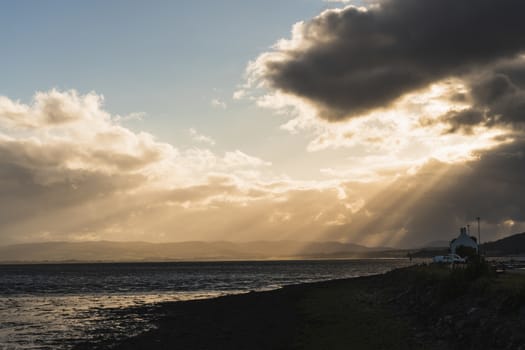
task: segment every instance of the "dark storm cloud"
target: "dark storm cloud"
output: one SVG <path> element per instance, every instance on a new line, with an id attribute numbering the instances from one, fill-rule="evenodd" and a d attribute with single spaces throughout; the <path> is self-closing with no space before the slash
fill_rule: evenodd
<path id="1" fill-rule="evenodd" d="M 454 234 L 459 226 L 473 221 L 477 216 L 481 216 L 486 226 L 485 239 L 494 239 L 496 233 L 503 231 L 501 224 L 509 219 L 515 222 L 525 222 L 525 198 L 523 194 L 525 190 L 525 182 L 522 177 L 525 172 L 525 139 L 518 142 L 502 146 L 492 151 L 479 153 L 480 160 L 462 165 L 454 165 L 446 174 L 418 203 L 411 208 L 411 213 L 407 227 L 412 236 L 407 236 L 407 242 L 418 238 L 422 236 L 427 238 L 444 236 Z M 436 164 L 428 171 L 435 172 L 445 165 L 441 164 Z"/>
<path id="2" fill-rule="evenodd" d="M 503 223 L 509 220 L 518 224 L 525 222 L 525 182 L 522 177 L 525 172 L 525 138 L 514 143 L 500 146 L 490 151 L 478 152 L 479 160 L 464 163 L 448 164 L 434 160 L 430 161 L 414 175 L 402 177 L 381 191 L 380 195 L 368 202 L 353 218 L 352 222 L 336 228 L 326 236 L 335 240 L 350 234 L 358 240 L 362 237 L 389 232 L 384 241 L 380 241 L 382 245 L 397 245 L 403 247 L 422 245 L 430 241 L 451 239 L 457 235 L 459 227 L 473 222 L 479 215 L 483 221 L 483 240 L 495 240 L 498 234 L 518 233 L 511 227 L 504 227 Z M 403 232 L 399 241 L 394 240 L 396 232 Z"/>
<path id="3" fill-rule="evenodd" d="M 472 132 L 472 126 L 482 125 L 487 127 L 498 126 L 505 126 L 513 128 L 518 131 L 523 131 L 525 124 L 525 61 L 521 59 L 509 64 L 505 64 L 493 67 L 493 70 L 485 73 L 480 76 L 470 77 L 467 81 L 470 91 L 469 96 L 472 107 L 468 109 L 457 112 L 453 111 L 443 116 L 440 121 L 448 123 L 451 127 L 447 131 L 451 133 L 460 131 L 466 133 Z"/>
<path id="4" fill-rule="evenodd" d="M 322 117 L 329 120 L 339 120 L 379 107 L 384 107 L 405 93 L 421 88 L 432 82 L 446 77 L 463 75 L 481 69 L 503 58 L 513 57 L 525 48 L 525 22 L 522 17 L 525 12 L 525 2 L 517 0 L 389 0 L 382 2 L 380 7 L 371 9 L 366 12 L 350 7 L 340 11 L 327 11 L 306 23 L 301 29 L 300 45 L 292 49 L 278 48 L 276 53 L 261 56 L 263 77 L 273 88 L 304 98 L 317 106 Z"/>
<path id="5" fill-rule="evenodd" d="M 473 132 L 472 128 L 477 125 L 485 123 L 486 119 L 485 115 L 482 111 L 474 109 L 469 109 L 456 112 L 452 112 L 444 116 L 442 120 L 447 122 L 450 126 L 446 133 L 451 133 L 462 132 L 466 134 L 470 134 Z"/>
<path id="6" fill-rule="evenodd" d="M 511 77 L 512 83 L 521 89 L 525 89 L 525 57 L 521 56 L 520 58 L 508 61 L 501 62 L 495 69 L 498 73 Z"/>
<path id="7" fill-rule="evenodd" d="M 517 125 L 525 123 L 525 90 L 520 89 L 517 85 L 513 84 L 512 77 L 500 73 L 496 73 L 483 80 L 473 86 L 472 91 L 475 104 L 487 109 L 487 118 L 489 124 L 495 124 L 500 123 Z"/>

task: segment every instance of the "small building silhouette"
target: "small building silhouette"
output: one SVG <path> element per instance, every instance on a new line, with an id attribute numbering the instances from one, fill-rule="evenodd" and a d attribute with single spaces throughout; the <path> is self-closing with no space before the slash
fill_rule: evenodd
<path id="1" fill-rule="evenodd" d="M 476 241 L 476 238 L 468 235 L 466 227 L 462 227 L 460 230 L 460 235 L 455 239 L 451 241 L 450 246 L 450 250 L 452 254 L 458 254 L 457 251 L 460 247 L 470 248 L 474 249 L 477 254 L 478 250 L 478 245 Z"/>

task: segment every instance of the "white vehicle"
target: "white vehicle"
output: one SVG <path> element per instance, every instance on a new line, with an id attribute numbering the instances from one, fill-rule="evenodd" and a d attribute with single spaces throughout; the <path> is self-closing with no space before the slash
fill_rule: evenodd
<path id="1" fill-rule="evenodd" d="M 436 263 L 465 263 L 466 261 L 466 259 L 459 256 L 460 255 L 454 254 L 448 254 L 450 255 L 438 256 L 434 256 L 433 258 L 433 262 Z"/>

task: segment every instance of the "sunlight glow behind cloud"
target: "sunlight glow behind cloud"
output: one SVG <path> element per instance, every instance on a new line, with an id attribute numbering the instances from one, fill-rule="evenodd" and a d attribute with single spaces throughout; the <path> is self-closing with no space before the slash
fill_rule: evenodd
<path id="1" fill-rule="evenodd" d="M 155 103 L 124 108 L 123 117 L 109 112 L 101 94 L 56 89 L 37 92 L 29 103 L 0 95 L 0 237 L 3 243 L 61 240 L 143 240 L 147 241 L 230 240 L 335 240 L 374 245 L 416 245 L 448 237 L 468 221 L 481 215 L 488 238 L 508 234 L 525 226 L 524 203 L 525 181 L 525 48 L 524 1 L 514 0 L 425 0 L 382 0 L 377 7 L 366 1 L 352 1 L 350 6 L 326 10 L 314 17 L 295 23 L 288 38 L 274 38 L 274 45 L 261 51 L 258 41 L 242 59 L 253 56 L 239 85 L 228 101 L 214 97 L 226 94 L 221 71 L 214 76 L 221 89 L 210 95 L 198 85 L 205 75 L 166 93 L 173 105 L 186 98 L 194 104 L 154 127 L 135 121 L 147 114 L 152 120 L 157 112 Z M 210 71 L 193 64 L 187 75 Z M 264 111 L 276 113 L 278 118 L 264 120 Z M 128 90 L 115 88 L 115 95 L 127 96 Z"/>

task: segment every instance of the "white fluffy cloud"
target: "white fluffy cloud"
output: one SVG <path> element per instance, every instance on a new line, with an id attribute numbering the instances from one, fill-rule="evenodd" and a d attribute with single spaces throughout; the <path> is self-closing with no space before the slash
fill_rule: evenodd
<path id="1" fill-rule="evenodd" d="M 291 234 L 307 223 L 305 216 L 318 214 L 323 206 L 322 202 L 305 206 L 298 205 L 298 201 L 311 193 L 320 198 L 325 195 L 327 203 L 338 197 L 337 184 L 300 183 L 271 174 L 271 163 L 238 150 L 233 150 L 218 154 L 207 148 L 180 149 L 170 144 L 159 141 L 149 133 L 132 131 L 121 124 L 122 118 L 109 114 L 103 107 L 103 97 L 94 93 L 82 95 L 74 91 L 39 92 L 29 104 L 4 97 L 0 99 L 0 230 L 3 243 L 49 240 L 73 240 L 96 239 L 165 241 L 199 239 L 225 239 L 229 236 L 243 240 L 274 238 Z M 323 220 L 315 221 L 320 228 L 341 215 L 331 210 L 323 209 Z M 276 227 L 277 211 L 286 213 L 290 219 L 286 227 Z M 209 143 L 209 139 L 193 130 L 189 133 L 200 142 Z M 278 232 L 278 236 L 264 237 L 269 232 Z M 247 218 L 254 221 L 248 225 Z"/>
<path id="2" fill-rule="evenodd" d="M 420 244 L 439 238 L 443 232 L 454 233 L 455 227 L 474 215 L 481 215 L 492 230 L 485 237 L 521 228 L 525 220 L 518 208 L 522 207 L 519 175 L 523 173 L 522 143 L 494 145 L 499 152 L 478 151 L 458 164 L 429 159 L 421 165 L 388 163 L 388 157 L 375 154 L 350 158 L 346 162 L 322 169 L 328 181 L 301 181 L 273 173 L 271 162 L 235 149 L 219 154 L 207 148 L 182 149 L 158 140 L 151 134 L 132 131 L 120 124 L 119 119 L 104 110 L 101 97 L 93 93 L 83 95 L 72 91 L 37 93 L 33 102 L 27 104 L 4 97 L 0 98 L 0 235 L 3 243 L 60 240 L 134 240 L 157 241 L 214 240 L 339 240 L 373 245 Z M 483 217 L 489 210 L 482 200 L 483 194 L 490 195 L 501 210 L 491 210 L 492 216 Z M 502 191 L 506 183 L 515 183 L 519 187 Z M 479 193 L 469 188 L 473 185 L 484 190 Z M 422 234 L 430 221 L 434 228 Z"/>
<path id="3" fill-rule="evenodd" d="M 207 177 L 208 173 L 226 171 L 235 173 L 235 169 L 257 168 L 269 163 L 236 150 L 220 156 L 205 148 L 178 149 L 171 145 L 157 140 L 153 135 L 143 132 L 133 132 L 120 124 L 121 118 L 112 116 L 102 107 L 103 97 L 94 93 L 81 95 L 74 91 L 62 92 L 54 90 L 47 92 L 38 92 L 30 105 L 4 97 L 0 97 L 0 122 L 4 127 L 4 131 L 0 133 L 0 146 L 4 153 L 4 160 L 27 167 L 35 167 L 38 172 L 41 164 L 63 170 L 82 170 L 102 172 L 106 174 L 137 174 L 172 185 L 183 183 L 190 179 L 194 182 L 201 181 Z M 213 144 L 213 140 L 190 129 L 190 135 L 197 141 Z"/>
<path id="4" fill-rule="evenodd" d="M 220 109 L 226 109 L 227 107 L 227 103 L 217 98 L 215 98 L 210 101 L 212 107 Z"/>
<path id="5" fill-rule="evenodd" d="M 194 128 L 190 128 L 189 131 L 190 136 L 192 140 L 196 142 L 201 143 L 207 144 L 212 146 L 216 144 L 215 139 L 214 141 L 211 137 L 198 133 Z"/>

